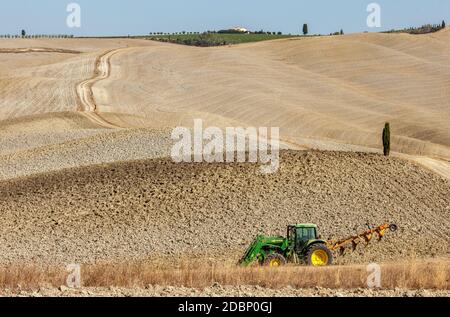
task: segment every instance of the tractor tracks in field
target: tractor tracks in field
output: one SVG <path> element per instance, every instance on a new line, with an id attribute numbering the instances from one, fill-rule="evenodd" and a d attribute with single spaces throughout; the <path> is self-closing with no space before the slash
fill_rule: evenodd
<path id="1" fill-rule="evenodd" d="M 112 123 L 107 120 L 99 113 L 92 87 L 97 83 L 110 77 L 111 71 L 111 57 L 118 53 L 129 49 L 131 48 L 120 48 L 109 50 L 96 57 L 95 64 L 94 73 L 92 77 L 79 83 L 76 87 L 77 97 L 79 105 L 78 107 L 78 111 L 94 123 L 104 128 L 114 129 L 122 127 Z"/>

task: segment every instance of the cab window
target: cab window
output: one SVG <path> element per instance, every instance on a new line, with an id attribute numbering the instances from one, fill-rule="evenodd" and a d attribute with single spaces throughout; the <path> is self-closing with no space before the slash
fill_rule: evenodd
<path id="1" fill-rule="evenodd" d="M 299 240 L 311 240 L 316 239 L 316 232 L 315 228 L 298 228 L 298 236 L 297 236 Z"/>

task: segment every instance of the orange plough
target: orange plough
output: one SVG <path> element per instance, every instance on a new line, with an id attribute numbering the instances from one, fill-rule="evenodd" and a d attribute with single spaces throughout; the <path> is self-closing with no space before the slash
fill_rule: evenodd
<path id="1" fill-rule="evenodd" d="M 366 246 L 371 242 L 375 236 L 380 242 L 385 235 L 387 228 L 391 231 L 397 231 L 397 225 L 393 224 L 384 224 L 380 226 L 375 228 L 370 228 L 366 231 L 357 235 L 353 236 L 343 239 L 335 241 L 331 240 L 327 242 L 327 246 L 331 251 L 335 251 L 339 250 L 341 255 L 343 255 L 347 247 L 351 245 L 354 252 L 358 245 L 362 243 Z"/>

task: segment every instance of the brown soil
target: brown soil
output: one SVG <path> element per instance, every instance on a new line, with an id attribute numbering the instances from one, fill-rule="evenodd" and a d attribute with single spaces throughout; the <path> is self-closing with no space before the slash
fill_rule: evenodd
<path id="1" fill-rule="evenodd" d="M 174 262 L 192 255 L 210 258 L 212 262 L 236 261 L 257 233 L 285 235 L 286 224 L 312 222 L 318 224 L 323 237 L 343 237 L 365 229 L 366 222 L 375 225 L 393 221 L 400 227 L 399 231 L 387 234 L 386 239 L 338 259 L 339 263 L 377 262 L 410 258 L 448 257 L 450 253 L 450 190 L 449 181 L 407 161 L 373 154 L 316 151 L 304 152 L 287 151 L 282 153 L 280 171 L 272 175 L 261 175 L 258 166 L 251 164 L 176 164 L 167 159 L 161 159 L 119 163 L 67 170 L 1 182 L 0 254 L 2 263 L 86 263 L 98 260 L 121 261 L 132 259 L 168 259 Z"/>

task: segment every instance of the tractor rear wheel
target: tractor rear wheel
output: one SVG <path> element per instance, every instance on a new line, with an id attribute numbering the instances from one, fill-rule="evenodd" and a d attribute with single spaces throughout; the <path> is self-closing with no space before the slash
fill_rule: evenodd
<path id="1" fill-rule="evenodd" d="M 398 228 L 396 224 L 391 224 L 389 227 L 390 231 L 394 232 L 397 231 Z"/>
<path id="2" fill-rule="evenodd" d="M 263 263 L 264 266 L 273 267 L 278 267 L 286 265 L 287 262 L 285 257 L 278 253 L 274 253 L 267 256 Z"/>
<path id="3" fill-rule="evenodd" d="M 306 260 L 308 264 L 308 265 L 315 266 L 327 266 L 332 264 L 333 262 L 333 256 L 330 250 L 323 244 L 315 244 L 309 248 L 307 252 Z"/>

